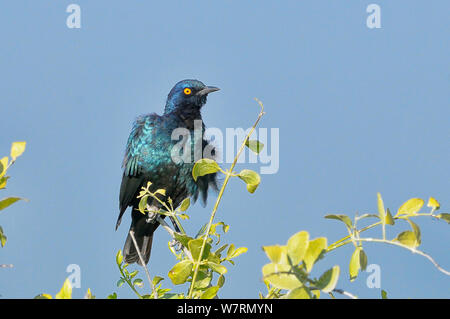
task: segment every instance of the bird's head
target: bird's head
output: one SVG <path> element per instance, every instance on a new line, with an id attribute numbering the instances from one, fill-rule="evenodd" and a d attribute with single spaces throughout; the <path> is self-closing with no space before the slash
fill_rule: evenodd
<path id="1" fill-rule="evenodd" d="M 185 108 L 190 108 L 199 109 L 206 103 L 208 94 L 220 90 L 217 87 L 207 86 L 200 81 L 188 79 L 189 80 L 183 80 L 177 83 L 171 90 L 168 96 L 165 108 L 165 113 L 168 113 L 178 109 Z"/>

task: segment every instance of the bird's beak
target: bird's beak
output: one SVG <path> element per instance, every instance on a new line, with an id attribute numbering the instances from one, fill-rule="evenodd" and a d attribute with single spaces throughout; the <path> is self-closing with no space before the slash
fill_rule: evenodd
<path id="1" fill-rule="evenodd" d="M 196 95 L 201 96 L 203 96 L 216 91 L 220 90 L 219 88 L 211 86 L 208 86 L 198 92 L 197 93 Z"/>

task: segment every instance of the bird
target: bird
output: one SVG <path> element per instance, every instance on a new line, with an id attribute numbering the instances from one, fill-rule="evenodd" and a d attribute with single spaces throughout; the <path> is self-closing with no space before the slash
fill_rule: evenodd
<path id="1" fill-rule="evenodd" d="M 179 140 L 171 138 L 174 130 L 180 128 L 188 131 L 191 137 L 194 135 L 196 121 L 201 121 L 201 139 L 202 153 L 208 147 L 210 158 L 215 159 L 215 147 L 204 137 L 205 127 L 201 114 L 202 107 L 206 104 L 208 95 L 221 89 L 214 86 L 208 86 L 198 80 L 186 79 L 175 84 L 168 94 L 164 110 L 162 115 L 151 113 L 138 116 L 134 122 L 127 142 L 124 158 L 122 164 L 123 172 L 119 195 L 119 214 L 116 224 L 117 231 L 124 213 L 128 207 L 132 207 L 130 230 L 126 239 L 123 250 L 124 261 L 128 264 L 137 263 L 143 266 L 148 264 L 152 247 L 153 235 L 159 224 L 155 217 L 151 220 L 138 210 L 140 200 L 137 198 L 142 188 L 151 182 L 150 190 L 165 189 L 165 198 L 171 198 L 174 208 L 178 207 L 185 198 L 192 198 L 194 203 L 200 195 L 205 205 L 209 189 L 218 190 L 218 183 L 216 173 L 202 176 L 194 180 L 192 174 L 192 170 L 195 163 L 193 160 L 175 161 L 172 153 Z M 147 204 L 156 209 L 163 209 L 162 205 L 149 196 Z M 145 264 L 142 263 L 131 236 L 131 232 L 133 233 L 142 258 Z M 195 138 L 190 138 L 191 150 L 195 148 Z M 159 216 L 165 218 L 164 214 Z"/>

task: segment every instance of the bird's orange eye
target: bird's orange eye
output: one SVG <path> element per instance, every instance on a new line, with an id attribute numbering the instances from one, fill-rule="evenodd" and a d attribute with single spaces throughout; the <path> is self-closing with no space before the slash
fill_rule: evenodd
<path id="1" fill-rule="evenodd" d="M 184 91 L 185 96 L 186 95 L 190 95 L 192 92 L 190 88 L 185 88 Z"/>

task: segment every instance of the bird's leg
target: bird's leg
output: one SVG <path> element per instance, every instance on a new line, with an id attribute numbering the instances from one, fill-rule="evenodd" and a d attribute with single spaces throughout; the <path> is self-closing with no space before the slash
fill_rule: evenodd
<path id="1" fill-rule="evenodd" d="M 170 243 L 171 247 L 173 247 L 176 251 L 180 251 L 183 249 L 183 245 L 177 240 L 174 238 Z M 169 216 L 170 219 L 173 225 L 176 232 L 180 233 L 181 231 L 176 222 L 174 218 L 175 217 Z"/>
<path id="2" fill-rule="evenodd" d="M 169 216 L 172 223 L 174 227 L 176 232 L 180 233 L 181 231 L 173 216 Z"/>
<path id="3" fill-rule="evenodd" d="M 175 239 L 172 239 L 169 243 L 171 247 L 172 247 L 176 250 L 175 251 L 179 252 L 179 251 L 183 250 L 184 246 L 179 241 Z"/>

